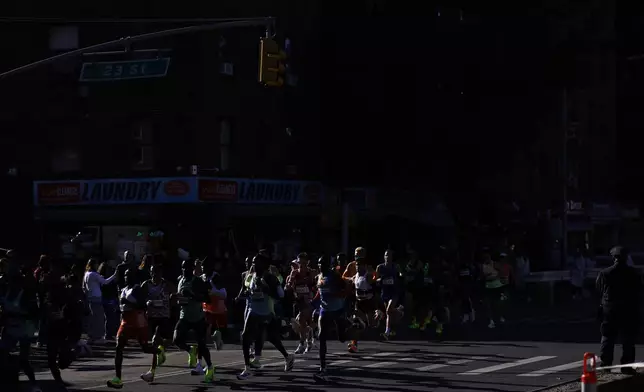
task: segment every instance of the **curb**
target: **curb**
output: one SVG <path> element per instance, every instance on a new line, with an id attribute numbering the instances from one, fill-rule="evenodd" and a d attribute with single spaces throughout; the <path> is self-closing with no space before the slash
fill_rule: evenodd
<path id="1" fill-rule="evenodd" d="M 625 375 L 612 373 L 603 376 L 612 378 L 613 379 L 601 381 L 601 378 L 597 384 L 597 392 L 614 392 L 637 391 L 644 391 L 644 375 L 626 376 Z M 580 377 L 574 379 L 532 390 L 529 392 L 581 392 L 581 388 Z"/>
<path id="2" fill-rule="evenodd" d="M 598 383 L 597 392 L 613 392 L 636 391 L 640 391 L 644 390 L 644 375 L 637 375 L 635 376 L 628 376 L 620 379 L 614 380 L 599 384 Z"/>

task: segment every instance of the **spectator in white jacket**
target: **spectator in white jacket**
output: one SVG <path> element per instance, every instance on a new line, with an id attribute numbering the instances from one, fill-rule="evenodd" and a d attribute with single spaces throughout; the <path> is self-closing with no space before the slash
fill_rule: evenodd
<path id="1" fill-rule="evenodd" d="M 87 300 L 90 306 L 91 312 L 86 321 L 87 328 L 87 332 L 89 339 L 88 343 L 100 344 L 104 344 L 105 328 L 105 313 L 103 305 L 101 286 L 110 283 L 117 278 L 115 273 L 107 279 L 100 275 L 97 271 L 99 263 L 97 259 L 90 258 L 87 263 L 83 281 L 83 289 L 86 295 Z"/>

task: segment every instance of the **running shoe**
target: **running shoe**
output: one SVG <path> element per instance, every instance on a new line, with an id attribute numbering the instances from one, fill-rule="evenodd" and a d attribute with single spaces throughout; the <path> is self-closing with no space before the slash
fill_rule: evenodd
<path id="1" fill-rule="evenodd" d="M 191 370 L 191 375 L 196 376 L 203 375 L 205 374 L 205 370 L 200 362 Z"/>
<path id="2" fill-rule="evenodd" d="M 301 343 L 299 343 L 299 344 L 295 351 L 294 350 L 294 354 L 302 354 L 304 353 L 306 349 L 305 344 Z"/>
<path id="3" fill-rule="evenodd" d="M 213 364 L 212 366 L 208 367 L 205 372 L 204 381 L 206 383 L 211 383 L 215 381 L 215 368 Z"/>
<path id="4" fill-rule="evenodd" d="M 293 370 L 295 359 L 295 355 L 293 354 L 289 354 L 285 359 L 285 365 L 284 370 L 285 372 L 289 372 Z"/>
<path id="5" fill-rule="evenodd" d="M 166 355 L 165 350 L 163 346 L 158 346 L 159 353 L 158 351 L 157 356 L 157 366 L 161 366 L 165 363 L 166 359 Z"/>
<path id="6" fill-rule="evenodd" d="M 417 321 L 416 317 L 412 317 L 411 322 L 409 326 L 410 329 L 416 329 L 420 328 L 420 326 Z"/>
<path id="7" fill-rule="evenodd" d="M 189 359 L 189 363 L 188 364 L 189 368 L 194 368 L 197 364 L 197 346 L 194 346 L 194 345 L 190 347 Z"/>
<path id="8" fill-rule="evenodd" d="M 305 354 L 309 353 L 313 348 L 313 345 L 311 341 L 307 341 L 306 344 L 305 348 L 304 353 Z"/>
<path id="9" fill-rule="evenodd" d="M 110 388 L 118 389 L 122 389 L 124 384 L 123 383 L 121 379 L 117 377 L 112 378 L 112 379 L 107 381 L 107 386 Z"/>
<path id="10" fill-rule="evenodd" d="M 237 374 L 237 379 L 242 381 L 250 378 L 254 375 L 253 374 L 248 368 L 245 368 L 238 376 Z"/>
<path id="11" fill-rule="evenodd" d="M 250 363 L 249 367 L 253 369 L 261 369 L 263 366 L 260 361 L 260 357 L 255 356 L 250 362 Z"/>
<path id="12" fill-rule="evenodd" d="M 390 332 L 384 332 L 379 335 L 386 341 L 388 341 L 389 340 L 391 336 Z"/>
<path id="13" fill-rule="evenodd" d="M 329 381 L 328 378 L 326 370 L 327 369 L 321 368 L 320 369 L 317 373 L 315 373 L 313 377 L 316 381 L 323 382 L 327 382 Z"/>
<path id="14" fill-rule="evenodd" d="M 149 371 L 145 373 L 140 375 L 140 378 L 144 381 L 148 383 L 152 383 L 154 380 L 155 373 L 150 370 Z"/>
<path id="15" fill-rule="evenodd" d="M 353 341 L 348 344 L 348 351 L 351 353 L 357 353 L 358 351 L 358 345 L 357 341 Z"/>

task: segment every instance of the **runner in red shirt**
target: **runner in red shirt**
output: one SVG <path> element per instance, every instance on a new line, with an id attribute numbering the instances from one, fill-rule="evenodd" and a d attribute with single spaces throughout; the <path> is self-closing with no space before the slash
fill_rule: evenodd
<path id="1" fill-rule="evenodd" d="M 286 281 L 286 288 L 293 291 L 296 301 L 295 302 L 299 312 L 296 318 L 298 325 L 298 331 L 300 338 L 300 343 L 295 351 L 295 355 L 309 352 L 313 346 L 311 333 L 312 309 L 311 302 L 315 284 L 315 271 L 309 268 L 310 259 L 306 253 L 300 253 L 289 276 Z"/>

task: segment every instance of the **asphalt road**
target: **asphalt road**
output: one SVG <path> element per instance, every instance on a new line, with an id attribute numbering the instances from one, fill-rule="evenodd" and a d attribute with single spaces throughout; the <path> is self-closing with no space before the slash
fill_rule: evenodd
<path id="1" fill-rule="evenodd" d="M 317 351 L 297 357 L 294 372 L 283 373 L 284 361 L 274 349 L 266 350 L 262 360 L 264 367 L 252 380 L 238 381 L 235 376 L 244 368 L 239 345 L 228 345 L 220 352 L 212 351 L 213 359 L 217 368 L 217 381 L 211 385 L 203 384 L 201 376 L 190 376 L 185 353 L 171 352 L 165 365 L 158 369 L 155 382 L 150 385 L 140 380 L 139 375 L 148 369 L 150 357 L 140 353 L 130 352 L 124 362 L 123 379 L 125 383 L 124 390 L 142 392 L 146 391 L 169 392 L 178 390 L 205 391 L 209 390 L 294 391 L 428 391 L 463 392 L 484 391 L 523 392 L 559 383 L 580 376 L 582 353 L 597 349 L 597 343 L 570 343 L 507 341 L 446 341 L 438 343 L 423 341 L 400 341 L 396 342 L 361 342 L 359 354 L 348 354 L 343 344 L 334 341 L 330 346 L 328 364 L 332 382 L 328 384 L 315 383 L 312 376 L 319 366 Z M 62 375 L 71 384 L 70 391 L 107 391 L 106 381 L 113 376 L 113 358 L 96 358 L 91 360 L 76 363 Z M 50 375 L 45 371 L 37 375 L 45 391 L 49 390 Z M 287 350 L 295 349 L 295 342 L 287 342 Z"/>
<path id="2" fill-rule="evenodd" d="M 244 368 L 239 345 L 228 344 L 221 352 L 212 351 L 219 379 L 212 385 L 203 384 L 201 377 L 191 376 L 187 367 L 185 353 L 170 352 L 166 364 L 158 370 L 155 382 L 151 386 L 140 380 L 139 375 L 147 370 L 150 359 L 134 346 L 128 347 L 124 365 L 124 390 L 167 392 L 188 388 L 193 391 L 222 390 L 279 391 L 428 391 L 482 391 L 497 392 L 529 391 L 573 379 L 581 374 L 581 362 L 584 352 L 596 352 L 599 345 L 599 329 L 593 314 L 593 308 L 583 309 L 579 305 L 575 311 L 555 308 L 545 312 L 529 312 L 513 319 L 495 329 L 486 329 L 486 320 L 480 318 L 475 324 L 462 327 L 456 324 L 446 329 L 444 340 L 438 343 L 431 332 L 424 335 L 414 331 L 400 332 L 400 339 L 392 342 L 365 341 L 361 343 L 359 354 L 349 354 L 339 342 L 331 343 L 329 349 L 329 372 L 333 382 L 325 385 L 314 383 L 312 376 L 319 366 L 317 352 L 298 357 L 294 372 L 287 374 L 283 372 L 283 361 L 274 350 L 267 350 L 262 361 L 266 367 L 251 381 L 238 381 L 235 376 Z M 113 376 L 113 350 L 109 347 L 96 351 L 93 358 L 80 360 L 63 372 L 63 377 L 72 384 L 70 391 L 107 391 L 106 381 Z M 50 390 L 50 374 L 43 366 L 42 352 L 35 349 L 34 360 L 40 370 L 37 376 L 45 392 Z M 295 347 L 297 342 L 289 341 L 284 343 L 291 352 Z M 644 347 L 639 346 L 638 353 L 644 354 Z M 616 357 L 621 354 L 618 347 Z"/>

